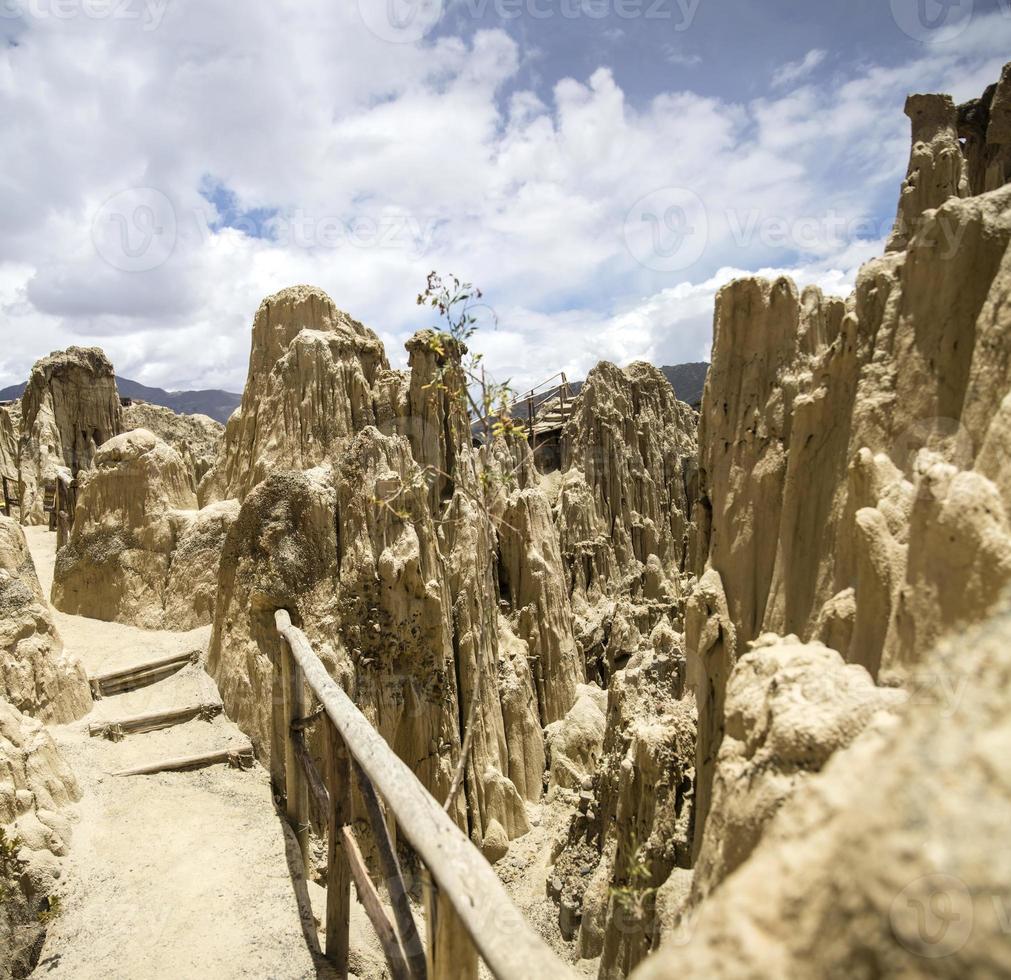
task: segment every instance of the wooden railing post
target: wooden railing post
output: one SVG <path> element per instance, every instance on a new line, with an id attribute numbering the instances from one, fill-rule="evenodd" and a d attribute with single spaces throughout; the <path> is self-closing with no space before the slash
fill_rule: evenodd
<path id="1" fill-rule="evenodd" d="M 341 842 L 342 828 L 351 823 L 351 784 L 350 759 L 339 732 L 329 718 L 324 717 L 323 726 L 326 754 L 326 778 L 329 800 L 327 897 L 325 945 L 327 959 L 333 964 L 341 980 L 346 980 L 348 970 L 351 874 L 348 860 Z"/>
<path id="2" fill-rule="evenodd" d="M 451 903 L 441 892 L 426 869 L 425 874 L 425 894 L 426 922 L 428 933 L 428 980 L 477 980 L 479 955 L 465 927 L 457 915 Z"/>
<path id="3" fill-rule="evenodd" d="M 302 672 L 285 643 L 282 647 L 281 661 L 282 665 L 283 719 L 285 773 L 286 815 L 296 835 L 299 845 L 306 877 L 311 879 L 309 829 L 308 791 L 304 775 L 296 753 L 293 724 L 305 717 L 305 702 Z"/>
<path id="4" fill-rule="evenodd" d="M 371 785 L 372 806 L 365 802 L 378 839 L 389 851 L 383 860 L 387 877 L 399 877 L 392 840 L 381 831 L 382 819 L 377 797 L 381 795 L 401 832 L 425 867 L 429 938 L 429 980 L 477 980 L 479 955 L 497 980 L 574 980 L 574 972 L 521 917 L 494 871 L 473 844 L 329 674 L 302 631 L 292 625 L 287 611 L 277 610 L 274 622 L 320 704 L 326 757 L 326 777 L 320 777 L 302 742 L 289 739 L 319 808 L 329 814 L 329 851 L 326 950 L 340 977 L 347 978 L 351 881 L 355 880 L 364 907 L 384 948 L 393 978 L 420 973 L 410 955 L 417 947 L 410 924 L 404 921 L 398 898 L 407 895 L 399 885 L 391 896 L 396 926 L 386 913 L 362 859 L 351 828 L 351 758 Z M 293 705 L 285 703 L 286 718 L 290 718 Z"/>

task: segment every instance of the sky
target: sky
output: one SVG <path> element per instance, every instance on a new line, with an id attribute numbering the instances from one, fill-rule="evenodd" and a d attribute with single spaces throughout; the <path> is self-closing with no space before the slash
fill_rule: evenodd
<path id="1" fill-rule="evenodd" d="M 121 375 L 164 388 L 243 388 L 252 320 L 262 298 L 303 281 L 324 288 L 339 306 L 381 334 L 394 367 L 405 365 L 404 340 L 434 319 L 414 302 L 430 270 L 454 274 L 482 288 L 488 310 L 474 343 L 498 378 L 523 389 L 560 371 L 579 379 L 600 359 L 669 364 L 708 358 L 715 291 L 737 275 L 782 273 L 845 296 L 860 266 L 883 250 L 908 160 L 909 122 L 901 111 L 908 92 L 949 92 L 959 101 L 979 96 L 1011 56 L 1011 0 L 416 0 L 0 0 L 0 386 L 24 380 L 37 357 L 72 344 L 102 346 Z"/>

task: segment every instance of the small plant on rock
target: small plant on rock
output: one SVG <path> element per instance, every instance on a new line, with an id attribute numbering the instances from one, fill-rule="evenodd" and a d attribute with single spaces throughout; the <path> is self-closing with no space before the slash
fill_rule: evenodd
<path id="1" fill-rule="evenodd" d="M 633 836 L 631 842 L 630 851 L 625 871 L 623 884 L 611 887 L 610 895 L 632 922 L 641 923 L 648 919 L 652 902 L 656 892 L 655 888 L 649 886 L 652 874 L 642 847 Z"/>

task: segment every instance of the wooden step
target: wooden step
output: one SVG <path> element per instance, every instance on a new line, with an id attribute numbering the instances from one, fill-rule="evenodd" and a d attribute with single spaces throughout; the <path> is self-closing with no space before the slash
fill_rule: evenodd
<path id="1" fill-rule="evenodd" d="M 247 743 L 240 746 L 207 753 L 169 759 L 143 766 L 115 772 L 110 775 L 121 777 L 154 774 L 164 772 L 193 770 L 219 764 L 227 764 L 235 768 L 248 769 L 253 765 L 254 757 L 252 745 Z"/>
<path id="2" fill-rule="evenodd" d="M 90 678 L 92 693 L 96 699 L 121 694 L 159 682 L 177 672 L 189 664 L 199 663 L 201 651 L 191 651 L 186 653 L 177 654 L 144 664 L 103 674 Z"/>
<path id="3" fill-rule="evenodd" d="M 127 734 L 155 731 L 186 723 L 197 718 L 202 718 L 209 722 L 224 710 L 221 703 L 207 703 L 193 706 L 168 710 L 103 722 L 92 723 L 89 727 L 89 736 L 94 737 L 104 737 L 117 742 Z"/>

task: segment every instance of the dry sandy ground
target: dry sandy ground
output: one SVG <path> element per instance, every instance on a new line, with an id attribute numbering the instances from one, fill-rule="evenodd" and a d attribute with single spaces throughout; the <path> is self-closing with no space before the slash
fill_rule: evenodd
<path id="1" fill-rule="evenodd" d="M 325 890 L 300 878 L 297 844 L 275 807 L 267 774 L 258 764 L 245 773 L 222 765 L 194 772 L 123 778 L 110 775 L 118 770 L 159 760 L 248 744 L 244 735 L 223 716 L 112 742 L 88 736 L 88 724 L 176 707 L 220 702 L 217 687 L 198 663 L 157 684 L 97 702 L 90 716 L 74 724 L 50 729 L 81 784 L 83 796 L 60 891 L 61 911 L 51 925 L 36 977 L 75 980 L 233 980 L 300 980 L 334 975 L 319 953 L 318 925 L 325 913 Z M 514 842 L 496 868 L 513 900 L 543 937 L 583 976 L 596 976 L 597 961 L 575 961 L 575 944 L 562 941 L 557 926 L 557 908 L 545 893 L 553 842 L 566 832 L 572 805 L 556 800 L 529 807 L 533 831 Z M 182 633 L 150 631 L 53 612 L 67 648 L 81 658 L 90 676 L 184 652 L 206 652 L 210 627 Z M 362 907 L 352 902 L 352 975 L 362 980 L 383 980 L 389 973 Z M 51 591 L 56 537 L 42 528 L 25 528 L 43 590 Z M 423 915 L 417 910 L 419 928 L 424 935 Z"/>
<path id="2" fill-rule="evenodd" d="M 308 896 L 311 891 L 319 916 L 326 892 L 293 880 L 290 868 L 298 866 L 297 845 L 275 809 L 267 774 L 259 765 L 246 772 L 219 766 L 195 772 L 124 778 L 109 775 L 120 768 L 247 743 L 247 739 L 223 716 L 210 723 L 198 720 L 165 731 L 133 735 L 117 743 L 87 736 L 89 722 L 219 700 L 215 684 L 196 664 L 151 687 L 98 702 L 92 714 L 76 724 L 51 729 L 84 792 L 60 889 L 60 912 L 51 925 L 36 976 L 80 980 L 178 980 L 184 978 L 295 980 L 333 975 L 318 953 L 318 935 Z M 81 657 L 89 674 L 150 661 L 178 651 L 206 650 L 208 629 L 187 633 L 153 632 L 56 613 L 66 647 Z M 380 977 L 375 944 L 361 910 L 356 907 L 351 929 L 361 977 Z M 30 527 L 26 531 L 43 587 L 51 586 L 55 535 Z"/>

